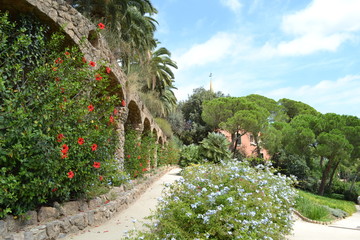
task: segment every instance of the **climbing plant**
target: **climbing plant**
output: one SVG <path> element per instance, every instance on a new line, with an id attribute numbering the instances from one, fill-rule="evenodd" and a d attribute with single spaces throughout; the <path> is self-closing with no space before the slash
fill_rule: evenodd
<path id="1" fill-rule="evenodd" d="M 53 200 L 62 201 L 74 198 L 85 197 L 96 185 L 122 184 L 124 174 L 118 171 L 114 155 L 118 140 L 114 125 L 116 121 L 118 97 L 109 93 L 111 66 L 103 62 L 97 62 L 91 59 L 85 59 L 82 53 L 75 47 L 65 45 L 63 33 L 56 33 L 50 36 L 45 28 L 32 17 L 25 17 L 15 22 L 11 22 L 7 13 L 0 13 L 0 144 L 0 219 L 8 213 L 20 214 L 39 205 Z M 112 84 L 112 91 L 121 88 Z"/>

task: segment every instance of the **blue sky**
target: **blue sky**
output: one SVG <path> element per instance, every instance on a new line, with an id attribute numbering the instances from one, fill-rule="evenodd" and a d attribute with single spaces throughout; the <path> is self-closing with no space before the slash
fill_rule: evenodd
<path id="1" fill-rule="evenodd" d="M 177 62 L 179 68 L 175 72 L 176 97 L 180 100 L 186 100 L 198 86 L 209 89 L 210 73 L 212 73 L 213 90 L 234 96 L 244 96 L 255 93 L 277 100 L 287 98 L 307 103 L 322 113 L 334 112 L 333 113 L 360 116 L 360 0 L 151 0 L 159 12 L 155 17 L 159 23 L 156 35 L 161 44 L 172 52 L 172 59 Z"/>

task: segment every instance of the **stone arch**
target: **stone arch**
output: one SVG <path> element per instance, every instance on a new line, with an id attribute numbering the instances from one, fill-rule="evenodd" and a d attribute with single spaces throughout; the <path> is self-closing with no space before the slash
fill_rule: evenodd
<path id="1" fill-rule="evenodd" d="M 158 135 L 156 130 L 154 127 L 152 131 L 154 138 L 155 139 L 157 140 L 158 139 Z"/>
<path id="2" fill-rule="evenodd" d="M 142 135 L 145 136 L 149 135 L 150 133 L 151 135 L 151 129 L 150 120 L 147 118 L 144 119 L 143 128 Z"/>
<path id="3" fill-rule="evenodd" d="M 164 144 L 162 136 L 160 136 L 158 140 L 158 143 L 162 145 Z"/>
<path id="4" fill-rule="evenodd" d="M 130 128 L 128 127 L 135 129 L 133 130 L 141 131 L 142 129 L 141 112 L 136 102 L 132 100 L 132 101 L 129 102 L 128 107 L 128 116 L 125 125 L 125 129 Z"/>

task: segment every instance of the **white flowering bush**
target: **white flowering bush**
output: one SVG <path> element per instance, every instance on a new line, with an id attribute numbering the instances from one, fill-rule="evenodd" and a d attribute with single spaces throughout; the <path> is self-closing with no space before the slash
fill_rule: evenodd
<path id="1" fill-rule="evenodd" d="M 138 233 L 135 239 L 255 239 L 285 239 L 285 235 L 290 233 L 292 226 L 291 211 L 295 201 L 296 191 L 292 186 L 294 180 L 283 175 L 275 174 L 271 167 L 260 165 L 254 168 L 249 166 L 247 162 L 230 161 L 219 164 L 207 164 L 189 167 L 184 170 L 182 179 L 166 188 L 155 213 L 151 216 L 152 222 L 148 231 Z"/>

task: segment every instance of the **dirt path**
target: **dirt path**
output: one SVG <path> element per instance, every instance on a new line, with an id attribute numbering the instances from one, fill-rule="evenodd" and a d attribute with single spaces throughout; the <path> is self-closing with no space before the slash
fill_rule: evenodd
<path id="1" fill-rule="evenodd" d="M 123 237 L 125 232 L 134 228 L 138 229 L 142 229 L 142 222 L 147 215 L 148 217 L 151 213 L 151 210 L 155 209 L 157 204 L 157 200 L 160 196 L 165 184 L 167 183 L 171 183 L 180 178 L 179 171 L 181 170 L 178 168 L 171 170 L 166 174 L 158 180 L 153 183 L 145 192 L 142 196 L 126 209 L 121 212 L 113 218 L 100 226 L 88 229 L 80 233 L 64 238 L 66 240 L 119 240 Z"/>
<path id="2" fill-rule="evenodd" d="M 314 224 L 303 221 L 299 219 L 295 223 L 294 227 L 293 236 L 288 237 L 288 240 L 360 240 L 360 207 L 357 205 L 357 212 L 351 216 L 345 219 L 336 222 L 330 225 L 326 225 Z"/>
<path id="3" fill-rule="evenodd" d="M 157 201 L 166 183 L 171 183 L 180 178 L 180 169 L 177 168 L 170 171 L 150 186 L 141 197 L 126 209 L 107 222 L 97 227 L 87 229 L 80 233 L 66 237 L 64 240 L 119 240 L 123 238 L 126 232 L 135 228 L 138 229 L 142 229 L 142 223 L 145 217 L 150 215 L 152 210 L 156 209 Z M 336 222 L 331 225 L 322 225 L 309 223 L 299 219 L 295 222 L 293 234 L 287 237 L 287 240 L 360 240 L 360 207 L 357 205 L 357 212 L 350 217 Z"/>

